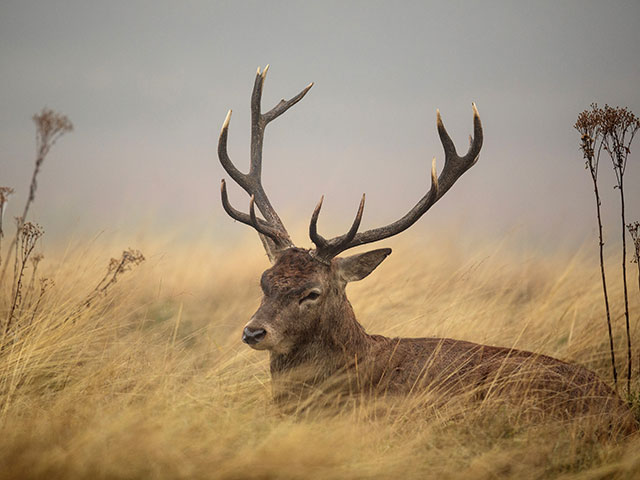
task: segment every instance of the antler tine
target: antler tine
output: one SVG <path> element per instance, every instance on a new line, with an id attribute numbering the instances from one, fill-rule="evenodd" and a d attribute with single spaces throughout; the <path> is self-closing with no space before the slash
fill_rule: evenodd
<path id="1" fill-rule="evenodd" d="M 442 186 L 438 196 L 439 199 L 453 184 L 463 173 L 476 163 L 483 141 L 483 133 L 480 118 L 475 103 L 472 103 L 474 128 L 474 135 L 471 139 L 469 148 L 466 154 L 462 157 L 458 156 L 455 146 L 448 133 L 442 121 L 439 111 L 437 113 L 437 123 L 438 131 L 445 153 L 445 164 L 440 179 Z"/>
<path id="2" fill-rule="evenodd" d="M 228 131 L 232 110 L 229 110 L 225 118 L 220 134 L 218 145 L 218 156 L 221 163 L 226 172 L 231 176 L 234 181 L 246 189 L 247 183 L 247 176 L 239 171 L 231 161 L 228 155 L 227 148 Z"/>
<path id="3" fill-rule="evenodd" d="M 322 236 L 317 233 L 317 222 L 324 198 L 324 195 L 323 195 L 313 211 L 311 219 L 309 228 L 309 232 L 310 238 L 315 245 L 319 248 L 325 247 L 327 242 Z"/>
<path id="4" fill-rule="evenodd" d="M 480 118 L 476 106 L 472 104 L 473 112 L 474 132 L 468 152 L 462 157 L 457 154 L 455 146 L 444 126 L 439 111 L 437 111 L 437 127 L 445 154 L 445 162 L 442 172 L 438 178 L 436 171 L 435 156 L 432 162 L 431 177 L 431 187 L 425 195 L 408 213 L 398 220 L 388 225 L 354 234 L 350 240 L 344 241 L 351 231 L 347 234 L 330 240 L 323 239 L 315 231 L 315 237 L 323 240 L 324 244 L 319 244 L 312 238 L 317 247 L 315 254 L 326 261 L 343 251 L 353 247 L 373 242 L 396 235 L 409 228 L 440 199 L 463 174 L 476 163 L 483 143 L 483 133 Z M 314 231 L 320 204 L 314 213 L 312 220 Z M 331 248 L 335 245 L 339 245 L 339 248 Z M 364 198 L 360 205 L 363 206 Z"/>
<path id="5" fill-rule="evenodd" d="M 283 99 L 273 108 L 264 114 L 261 113 L 261 101 L 263 86 L 269 66 L 268 64 L 261 74 L 259 66 L 257 72 L 251 99 L 252 135 L 251 160 L 250 175 L 255 175 L 258 179 L 261 177 L 262 159 L 262 142 L 266 125 L 284 113 L 290 108 L 302 99 L 315 83 L 311 83 L 295 96 L 288 100 Z"/>
<path id="6" fill-rule="evenodd" d="M 223 208 L 227 214 L 233 218 L 233 219 L 249 225 L 251 225 L 250 220 L 247 215 L 239 211 L 232 207 L 229 201 L 227 192 L 225 179 L 221 179 L 221 199 Z"/>
<path id="7" fill-rule="evenodd" d="M 363 194 L 357 213 L 349 231 L 343 235 L 332 239 L 328 241 L 317 233 L 317 222 L 324 198 L 323 196 L 313 212 L 309 229 L 310 238 L 316 246 L 316 250 L 312 254 L 317 258 L 327 263 L 335 256 L 348 247 L 349 243 L 353 240 L 356 235 L 360 225 L 364 209 L 366 196 Z"/>
<path id="8" fill-rule="evenodd" d="M 340 247 L 343 243 L 345 245 L 349 243 L 356 235 L 360 225 L 364 209 L 366 195 L 363 193 L 356 216 L 350 229 L 345 235 L 339 238 L 339 243 Z"/>
<path id="9" fill-rule="evenodd" d="M 253 227 L 261 234 L 265 235 L 270 238 L 275 242 L 282 242 L 281 233 L 263 220 L 256 217 L 254 205 L 254 196 L 252 195 L 250 202 L 250 214 L 248 215 L 236 209 L 230 204 L 226 187 L 226 183 L 224 179 L 221 180 L 221 197 L 223 207 L 226 213 L 234 219 L 240 222 Z"/>
<path id="10" fill-rule="evenodd" d="M 231 110 L 227 114 L 221 130 L 218 146 L 218 156 L 224 169 L 252 198 L 250 202 L 250 213 L 246 214 L 235 209 L 229 204 L 224 180 L 222 186 L 222 201 L 224 209 L 231 217 L 256 229 L 260 234 L 270 259 L 273 261 L 277 256 L 277 252 L 293 245 L 284 225 L 270 202 L 262 185 L 261 178 L 264 131 L 267 124 L 285 112 L 304 97 L 313 84 L 309 85 L 293 98 L 287 101 L 283 100 L 265 114 L 261 114 L 261 99 L 264 82 L 269 66 L 267 65 L 262 72 L 258 66 L 251 97 L 251 148 L 249 172 L 245 174 L 239 171 L 229 158 L 227 151 L 227 141 Z M 255 211 L 255 205 L 259 209 L 265 220 L 257 218 Z"/>
<path id="11" fill-rule="evenodd" d="M 313 86 L 314 82 L 309 83 L 302 91 L 295 96 L 288 100 L 283 99 L 274 107 L 268 112 L 264 114 L 264 119 L 267 124 L 281 115 L 298 102 L 300 101 Z"/>

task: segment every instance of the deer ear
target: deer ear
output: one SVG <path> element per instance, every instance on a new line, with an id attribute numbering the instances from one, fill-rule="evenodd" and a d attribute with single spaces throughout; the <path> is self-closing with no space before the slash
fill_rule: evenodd
<path id="1" fill-rule="evenodd" d="M 392 251 L 390 248 L 383 248 L 343 258 L 338 258 L 335 260 L 339 275 L 346 282 L 357 281 L 362 279 L 369 275 Z"/>

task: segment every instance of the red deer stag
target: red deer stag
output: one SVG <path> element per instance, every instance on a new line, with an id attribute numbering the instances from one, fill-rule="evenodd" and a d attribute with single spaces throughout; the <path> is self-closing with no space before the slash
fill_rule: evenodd
<path id="1" fill-rule="evenodd" d="M 603 414 L 612 412 L 629 420 L 629 410 L 615 393 L 592 372 L 580 366 L 535 353 L 444 338 L 391 338 L 367 333 L 357 320 L 345 292 L 346 283 L 364 279 L 392 252 L 388 247 L 346 257 L 337 256 L 350 248 L 385 239 L 408 229 L 448 191 L 460 176 L 476 163 L 483 143 L 483 131 L 477 109 L 473 104 L 474 133 L 467 153 L 460 157 L 437 112 L 437 129 L 446 154 L 442 173 L 437 177 L 434 158 L 431 171 L 431 186 L 425 196 L 403 217 L 386 226 L 358 233 L 365 202 L 363 196 L 352 225 L 346 234 L 327 240 L 317 232 L 317 223 L 322 204 L 321 199 L 311 217 L 309 233 L 315 249 L 296 248 L 265 192 L 261 180 L 263 138 L 266 126 L 302 99 L 313 85 L 309 85 L 292 99 L 281 101 L 272 109 L 262 114 L 260 99 L 268 67 L 256 75 L 251 101 L 251 154 L 249 173 L 241 173 L 230 160 L 227 151 L 227 139 L 231 110 L 226 116 L 219 139 L 218 154 L 223 168 L 250 196 L 249 213 L 241 212 L 230 205 L 224 178 L 221 184 L 222 205 L 231 218 L 257 229 L 272 265 L 261 277 L 262 299 L 260 306 L 243 329 L 242 340 L 256 350 L 269 350 L 275 401 L 282 401 L 309 397 L 309 392 L 334 391 L 337 384 L 343 392 L 378 395 L 428 391 L 445 400 L 472 391 L 475 399 L 498 395 L 518 401 L 524 398 L 532 399 L 540 412 L 552 410 L 566 416 L 589 413 Z M 255 205 L 264 217 L 256 216 Z"/>

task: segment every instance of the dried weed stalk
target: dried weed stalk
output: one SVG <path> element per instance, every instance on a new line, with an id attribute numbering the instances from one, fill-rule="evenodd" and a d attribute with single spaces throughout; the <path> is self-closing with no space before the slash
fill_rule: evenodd
<path id="1" fill-rule="evenodd" d="M 55 112 L 49 109 L 44 108 L 41 113 L 33 116 L 33 120 L 36 125 L 36 137 L 37 153 L 34 171 L 33 171 L 28 198 L 21 218 L 26 219 L 29 208 L 34 199 L 37 188 L 37 176 L 40 170 L 41 166 L 50 150 L 61 136 L 73 130 L 73 126 L 70 120 L 64 115 Z"/>
<path id="2" fill-rule="evenodd" d="M 104 276 L 88 296 L 83 303 L 83 307 L 89 307 L 96 297 L 106 295 L 109 288 L 114 285 L 122 274 L 145 261 L 145 258 L 140 251 L 129 248 L 123 251 L 120 259 L 112 258 L 108 266 L 106 274 Z"/>
<path id="3" fill-rule="evenodd" d="M 599 112 L 599 119 L 603 137 L 602 147 L 609 155 L 612 161 L 617 183 L 616 187 L 620 193 L 622 248 L 622 267 L 624 302 L 624 308 L 627 342 L 627 391 L 631 393 L 632 350 L 631 346 L 627 280 L 626 269 L 626 232 L 624 184 L 624 177 L 631 144 L 635 135 L 640 128 L 640 120 L 628 108 L 614 107 L 606 105 Z"/>
<path id="4" fill-rule="evenodd" d="M 40 287 L 38 296 L 34 306 L 31 312 L 29 323 L 32 324 L 38 311 L 45 293 L 49 290 L 55 285 L 53 280 L 48 278 L 39 278 Z"/>
<path id="5" fill-rule="evenodd" d="M 603 230 L 601 212 L 601 202 L 598 184 L 598 172 L 600 156 L 603 145 L 603 133 L 600 118 L 600 110 L 597 104 L 593 103 L 590 110 L 585 110 L 579 114 L 574 127 L 581 135 L 581 140 L 580 149 L 582 150 L 585 161 L 585 168 L 589 170 L 592 180 L 596 203 L 596 209 L 598 230 L 599 248 L 599 255 L 602 286 L 604 299 L 609 340 L 610 352 L 614 384 L 617 390 L 617 372 L 609 302 L 606 279 L 604 259 L 604 249 Z"/>
<path id="6" fill-rule="evenodd" d="M 32 265 L 31 277 L 27 288 L 25 296 L 30 297 L 34 291 L 35 281 L 37 277 L 37 272 L 40 262 L 44 259 L 44 255 L 41 253 L 37 253 L 31 256 L 30 261 Z"/>
<path id="7" fill-rule="evenodd" d="M 22 215 L 19 218 L 16 234 L 9 247 L 8 251 L 7 258 L 11 256 L 18 242 L 18 238 L 22 223 L 26 222 L 29 209 L 34 200 L 37 189 L 37 177 L 44 161 L 51 149 L 59 139 L 65 134 L 73 130 L 73 126 L 70 120 L 64 115 L 57 113 L 50 109 L 44 108 L 40 113 L 33 116 L 33 120 L 36 126 L 36 156 L 35 165 L 31 180 L 29 191 L 29 195 L 25 204 Z M 5 264 L 0 275 L 0 282 L 5 277 L 7 264 Z"/>
<path id="8" fill-rule="evenodd" d="M 3 330 L 3 339 L 10 330 L 15 319 L 17 311 L 21 306 L 23 298 L 23 283 L 24 273 L 37 242 L 44 233 L 43 229 L 39 225 L 29 222 L 25 222 L 19 229 L 17 237 L 19 245 L 16 256 L 19 260 L 19 264 L 16 272 L 15 283 L 12 292 L 12 297 L 10 309 Z"/>

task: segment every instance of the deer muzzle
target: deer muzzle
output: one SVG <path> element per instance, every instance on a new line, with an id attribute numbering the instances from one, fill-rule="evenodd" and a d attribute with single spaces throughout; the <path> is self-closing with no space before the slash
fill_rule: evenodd
<path id="1" fill-rule="evenodd" d="M 242 340 L 245 343 L 249 345 L 255 345 L 259 343 L 266 335 L 266 330 L 262 328 L 258 328 L 254 329 L 247 327 L 245 327 L 243 331 Z"/>

